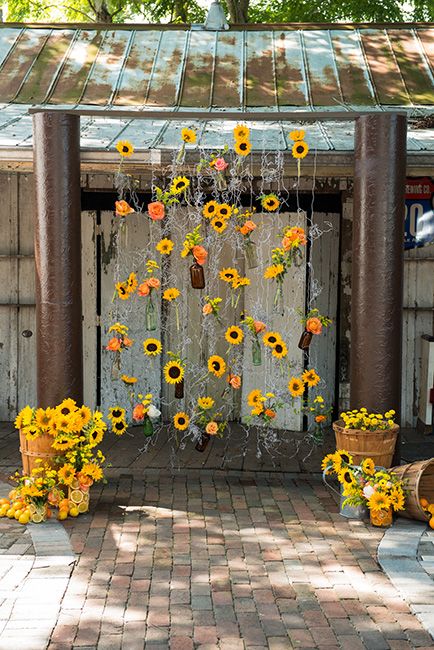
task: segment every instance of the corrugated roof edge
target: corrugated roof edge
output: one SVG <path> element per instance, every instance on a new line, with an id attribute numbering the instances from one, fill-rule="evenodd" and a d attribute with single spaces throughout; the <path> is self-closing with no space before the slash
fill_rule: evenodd
<path id="1" fill-rule="evenodd" d="M 331 28 L 335 30 L 368 29 L 387 29 L 434 28 L 434 22 L 409 22 L 407 23 L 258 23 L 232 24 L 228 31 L 248 31 L 281 30 L 291 31 L 300 30 L 326 30 Z M 192 24 L 134 23 L 98 23 L 94 22 L 64 23 L 48 23 L 4 22 L 0 24 L 0 29 L 12 27 L 38 29 L 69 29 L 73 28 L 82 29 L 106 29 L 133 30 L 142 31 L 159 29 L 163 30 L 184 31 L 191 29 Z"/>

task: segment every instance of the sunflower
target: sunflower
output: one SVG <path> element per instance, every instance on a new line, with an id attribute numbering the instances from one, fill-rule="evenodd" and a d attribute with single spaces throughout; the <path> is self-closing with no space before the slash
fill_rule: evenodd
<path id="1" fill-rule="evenodd" d="M 202 212 L 203 216 L 207 218 L 211 218 L 219 213 L 217 211 L 219 204 L 214 200 L 209 200 L 203 207 Z"/>
<path id="2" fill-rule="evenodd" d="M 391 504 L 390 498 L 386 495 L 380 492 L 376 491 L 372 495 L 368 501 L 368 505 L 369 509 L 375 512 L 385 509 L 389 508 Z"/>
<path id="3" fill-rule="evenodd" d="M 239 277 L 238 271 L 235 268 L 231 267 L 226 267 L 228 268 L 223 268 L 219 273 L 219 278 L 225 282 L 230 283 L 232 283 L 235 279 Z"/>
<path id="4" fill-rule="evenodd" d="M 192 144 L 196 142 L 196 133 L 193 129 L 187 128 L 183 128 L 181 131 L 181 136 L 183 141 L 187 143 L 192 143 Z"/>
<path id="5" fill-rule="evenodd" d="M 190 419 L 188 415 L 184 412 L 179 412 L 174 415 L 173 420 L 175 428 L 182 431 L 188 428 L 190 421 Z"/>
<path id="6" fill-rule="evenodd" d="M 162 350 L 162 346 L 161 342 L 157 339 L 153 338 L 147 338 L 143 343 L 144 354 L 148 356 L 156 356 L 160 354 Z"/>
<path id="7" fill-rule="evenodd" d="M 262 339 L 265 346 L 272 348 L 274 348 L 277 343 L 281 343 L 282 341 L 280 334 L 276 332 L 269 332 L 265 334 L 264 334 Z"/>
<path id="8" fill-rule="evenodd" d="M 103 477 L 103 472 L 100 466 L 96 463 L 85 463 L 81 469 L 81 473 L 92 478 L 95 481 L 100 481 Z"/>
<path id="9" fill-rule="evenodd" d="M 92 415 L 91 409 L 83 405 L 78 410 L 75 415 L 76 420 L 80 425 L 79 429 L 81 430 L 82 428 L 88 424 L 91 419 Z"/>
<path id="10" fill-rule="evenodd" d="M 134 147 L 133 146 L 129 141 L 125 140 L 122 140 L 117 142 L 116 147 L 117 151 L 119 152 L 122 157 L 128 157 L 132 155 L 134 151 Z"/>
<path id="11" fill-rule="evenodd" d="M 241 156 L 246 156 L 250 153 L 252 146 L 251 148 L 251 143 L 247 140 L 237 140 L 234 145 L 234 149 L 237 154 Z"/>
<path id="12" fill-rule="evenodd" d="M 89 434 L 89 439 L 91 446 L 97 446 L 102 440 L 104 436 L 104 432 L 100 429 L 96 428 Z"/>
<path id="13" fill-rule="evenodd" d="M 327 473 L 325 474 L 330 474 L 332 471 L 332 467 L 334 459 L 334 454 L 332 453 L 328 453 L 323 459 L 321 465 L 321 469 Z"/>
<path id="14" fill-rule="evenodd" d="M 52 419 L 52 410 L 49 408 L 46 409 L 38 408 L 35 414 L 35 425 L 39 428 L 45 430 L 50 428 Z"/>
<path id="15" fill-rule="evenodd" d="M 294 397 L 298 397 L 303 395 L 304 391 L 304 384 L 301 378 L 293 377 L 289 381 L 288 385 L 288 389 L 292 396 Z"/>
<path id="16" fill-rule="evenodd" d="M 123 374 L 121 376 L 121 380 L 127 385 L 131 385 L 136 383 L 138 378 L 130 376 Z"/>
<path id="17" fill-rule="evenodd" d="M 338 474 L 338 479 L 340 483 L 345 484 L 353 485 L 356 481 L 355 477 L 352 471 L 346 468 L 342 468 Z"/>
<path id="18" fill-rule="evenodd" d="M 128 289 L 131 293 L 134 292 L 138 285 L 137 277 L 135 273 L 131 272 L 126 282 Z"/>
<path id="19" fill-rule="evenodd" d="M 118 293 L 118 297 L 122 299 L 123 300 L 125 300 L 129 298 L 130 292 L 128 286 L 126 282 L 119 282 L 115 284 L 115 289 L 116 289 Z"/>
<path id="20" fill-rule="evenodd" d="M 157 244 L 155 248 L 160 254 L 169 255 L 173 249 L 174 248 L 174 244 L 172 240 L 168 238 L 162 238 Z"/>
<path id="21" fill-rule="evenodd" d="M 180 382 L 183 378 L 184 374 L 184 369 L 179 361 L 175 360 L 170 360 L 164 367 L 164 373 L 166 382 L 170 384 L 176 384 Z"/>
<path id="22" fill-rule="evenodd" d="M 288 351 L 286 344 L 282 341 L 276 343 L 272 351 L 272 355 L 277 358 L 279 359 L 283 358 L 287 355 Z"/>
<path id="23" fill-rule="evenodd" d="M 217 355 L 212 355 L 208 360 L 208 371 L 213 374 L 217 377 L 221 377 L 225 373 L 226 369 L 226 364 L 223 358 Z"/>
<path id="24" fill-rule="evenodd" d="M 40 436 L 40 432 L 35 426 L 29 425 L 25 427 L 22 427 L 21 432 L 25 435 L 27 440 L 33 440 L 39 437 Z"/>
<path id="25" fill-rule="evenodd" d="M 215 403 L 215 400 L 211 397 L 202 397 L 198 399 L 198 405 L 201 409 L 206 410 L 207 410 L 213 407 Z"/>
<path id="26" fill-rule="evenodd" d="M 72 448 L 78 443 L 78 439 L 70 438 L 72 437 L 64 436 L 57 436 L 53 442 L 52 445 L 53 448 L 60 451 L 64 451 Z"/>
<path id="27" fill-rule="evenodd" d="M 370 476 L 374 475 L 375 471 L 375 465 L 374 461 L 370 458 L 367 458 L 362 461 L 361 465 L 362 471 Z"/>
<path id="28" fill-rule="evenodd" d="M 261 200 L 261 204 L 264 210 L 268 212 L 272 212 L 276 211 L 279 207 L 280 205 L 280 201 L 278 198 L 275 194 L 269 194 L 264 196 L 263 196 Z"/>
<path id="29" fill-rule="evenodd" d="M 305 135 L 305 131 L 303 130 L 294 130 L 289 133 L 289 135 L 290 139 L 294 141 L 294 142 L 304 140 Z"/>
<path id="30" fill-rule="evenodd" d="M 233 135 L 235 140 L 237 141 L 242 140 L 246 140 L 248 139 L 250 134 L 250 130 L 247 126 L 238 124 L 233 130 Z"/>
<path id="31" fill-rule="evenodd" d="M 221 233 L 225 231 L 227 227 L 227 223 L 225 219 L 217 216 L 211 220 L 211 225 L 214 229 L 216 232 Z"/>
<path id="32" fill-rule="evenodd" d="M 232 213 L 232 207 L 225 203 L 221 204 L 218 204 L 217 211 L 218 216 L 219 216 L 225 219 L 230 218 L 230 217 Z"/>
<path id="33" fill-rule="evenodd" d="M 175 300 L 181 293 L 177 288 L 173 287 L 167 289 L 163 292 L 163 296 L 162 296 L 164 300 L 171 301 Z"/>
<path id="34" fill-rule="evenodd" d="M 232 289 L 236 289 L 243 286 L 247 286 L 251 284 L 251 280 L 247 277 L 243 277 L 239 276 L 233 280 L 232 283 Z"/>
<path id="35" fill-rule="evenodd" d="M 108 418 L 113 422 L 119 421 L 124 419 L 125 415 L 125 409 L 122 409 L 124 408 L 118 406 L 114 406 L 109 409 L 109 411 Z"/>
<path id="36" fill-rule="evenodd" d="M 292 154 L 294 158 L 299 159 L 303 159 L 307 154 L 309 150 L 309 148 L 306 142 L 302 141 L 296 141 L 292 147 Z"/>
<path id="37" fill-rule="evenodd" d="M 284 268 L 283 264 L 279 263 L 278 263 L 267 267 L 265 271 L 264 272 L 264 278 L 269 279 L 273 279 L 275 278 L 284 272 Z"/>
<path id="38" fill-rule="evenodd" d="M 112 421 L 112 431 L 118 436 L 120 436 L 124 434 L 127 428 L 127 424 L 125 420 L 121 419 L 122 420 Z"/>
<path id="39" fill-rule="evenodd" d="M 68 399 L 64 399 L 58 407 L 56 407 L 56 411 L 61 414 L 65 416 L 66 416 L 73 412 L 77 409 L 76 402 L 76 401 L 70 398 L 66 398 Z"/>
<path id="40" fill-rule="evenodd" d="M 254 389 L 248 394 L 247 399 L 248 405 L 253 406 L 251 407 L 256 407 L 260 404 L 261 404 L 263 396 L 261 390 L 257 389 Z"/>
<path id="41" fill-rule="evenodd" d="M 190 181 L 184 176 L 179 176 L 174 178 L 172 183 L 170 187 L 170 192 L 175 195 L 179 194 L 185 191 L 186 191 L 190 184 Z"/>
<path id="42" fill-rule="evenodd" d="M 405 499 L 404 495 L 401 491 L 397 489 L 393 489 L 390 493 L 389 498 L 392 506 L 395 511 L 400 511 L 405 509 Z"/>
<path id="43" fill-rule="evenodd" d="M 338 472 L 341 468 L 343 463 L 350 465 L 354 464 L 353 463 L 353 459 L 352 457 L 347 451 L 343 450 L 337 450 L 334 455 L 334 467 L 336 472 Z"/>
<path id="44" fill-rule="evenodd" d="M 66 433 L 71 433 L 75 430 L 75 426 L 71 414 L 68 416 L 64 416 L 59 414 L 56 419 L 57 430 Z"/>
<path id="45" fill-rule="evenodd" d="M 310 370 L 305 370 L 302 375 L 302 380 L 306 383 L 308 387 L 312 387 L 316 386 L 319 382 L 320 378 L 313 368 Z"/>
<path id="46" fill-rule="evenodd" d="M 33 409 L 27 405 L 20 412 L 17 417 L 15 421 L 15 426 L 18 430 L 23 426 L 29 426 L 33 419 Z"/>
<path id="47" fill-rule="evenodd" d="M 60 483 L 66 485 L 71 485 L 75 477 L 75 469 L 73 465 L 69 463 L 65 463 L 58 471 L 58 478 Z"/>
<path id="48" fill-rule="evenodd" d="M 242 342 L 244 338 L 244 334 L 240 327 L 236 326 L 231 326 L 226 330 L 225 337 L 227 342 L 233 345 L 238 345 Z"/>

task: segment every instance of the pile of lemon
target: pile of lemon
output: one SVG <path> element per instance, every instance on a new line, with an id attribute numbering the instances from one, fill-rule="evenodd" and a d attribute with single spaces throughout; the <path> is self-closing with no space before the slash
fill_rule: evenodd
<path id="1" fill-rule="evenodd" d="M 31 513 L 30 506 L 23 501 L 25 500 L 19 499 L 13 500 L 2 498 L 0 501 L 0 517 L 14 518 L 23 525 L 29 523 L 31 517 Z"/>
<path id="2" fill-rule="evenodd" d="M 17 497 L 13 489 L 9 494 L 9 498 L 0 498 L 0 517 L 6 517 L 17 520 L 19 523 L 24 525 L 30 522 L 39 523 L 52 516 L 52 511 L 47 505 L 44 517 L 36 507 L 35 505 L 26 503 L 24 499 Z M 75 504 L 67 499 L 62 499 L 58 504 L 58 510 L 57 519 L 64 520 L 69 516 L 76 517 L 79 515 L 79 509 Z"/>
<path id="3" fill-rule="evenodd" d="M 434 503 L 430 504 L 428 500 L 427 499 L 422 497 L 419 502 L 421 507 L 426 513 L 426 514 L 430 516 L 429 523 L 430 527 L 434 529 Z"/>

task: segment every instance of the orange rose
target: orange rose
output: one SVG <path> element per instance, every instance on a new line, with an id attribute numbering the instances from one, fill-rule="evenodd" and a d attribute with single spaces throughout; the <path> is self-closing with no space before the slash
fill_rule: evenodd
<path id="1" fill-rule="evenodd" d="M 204 315 L 208 315 L 212 313 L 213 311 L 212 306 L 208 303 L 206 303 L 203 307 L 202 312 Z"/>
<path id="2" fill-rule="evenodd" d="M 149 295 L 150 291 L 150 289 L 147 281 L 141 283 L 138 288 L 137 291 L 138 295 L 143 297 Z"/>
<path id="3" fill-rule="evenodd" d="M 164 218 L 165 214 L 165 207 L 163 203 L 159 201 L 157 201 L 152 203 L 148 204 L 148 212 L 151 219 L 155 221 L 161 220 Z"/>
<path id="4" fill-rule="evenodd" d="M 244 224 L 244 226 L 243 227 L 247 229 L 248 232 L 251 232 L 256 229 L 257 225 L 252 221 L 251 220 L 247 220 Z"/>
<path id="5" fill-rule="evenodd" d="M 118 351 L 121 346 L 121 342 L 119 338 L 114 337 L 109 340 L 107 347 L 106 345 L 106 350 L 113 351 Z"/>
<path id="6" fill-rule="evenodd" d="M 260 321 L 254 321 L 254 325 L 255 331 L 257 334 L 263 332 L 266 328 L 266 324 Z"/>
<path id="7" fill-rule="evenodd" d="M 152 277 L 147 280 L 147 282 L 148 286 L 154 289 L 158 289 L 160 286 L 160 282 L 158 278 Z"/>
<path id="8" fill-rule="evenodd" d="M 139 403 L 134 407 L 133 412 L 133 418 L 135 421 L 139 421 L 144 419 L 144 414 L 145 409 L 143 404 Z"/>
<path id="9" fill-rule="evenodd" d="M 94 481 L 91 477 L 80 472 L 76 474 L 77 481 L 78 480 L 80 485 L 80 489 L 83 491 L 87 491 Z"/>
<path id="10" fill-rule="evenodd" d="M 326 416 L 324 415 L 319 415 L 315 416 L 315 422 L 320 423 L 325 421 L 326 420 Z"/>
<path id="11" fill-rule="evenodd" d="M 123 217 L 131 213 L 134 213 L 134 210 L 125 200 L 115 201 L 115 212 L 117 216 L 122 217 Z"/>
<path id="12" fill-rule="evenodd" d="M 204 265 L 206 261 L 208 254 L 204 247 L 197 245 L 192 247 L 192 253 L 196 261 L 199 265 Z"/>
<path id="13" fill-rule="evenodd" d="M 322 324 L 319 318 L 315 317 L 314 317 L 307 319 L 305 329 L 313 334 L 319 335 L 321 333 L 322 329 Z"/>
<path id="14" fill-rule="evenodd" d="M 239 228 L 240 233 L 244 236 L 248 234 L 250 232 L 246 226 L 244 225 Z"/>
<path id="15" fill-rule="evenodd" d="M 241 378 L 237 375 L 229 374 L 227 380 L 231 387 L 237 390 L 241 387 Z"/>
<path id="16" fill-rule="evenodd" d="M 264 413 L 264 415 L 270 418 L 274 418 L 276 416 L 276 412 L 271 409 L 266 409 Z"/>
<path id="17" fill-rule="evenodd" d="M 282 240 L 282 246 L 285 251 L 288 251 L 292 246 L 292 240 L 288 237 L 285 236 Z"/>
<path id="18" fill-rule="evenodd" d="M 133 340 L 129 339 L 128 337 L 124 336 L 122 342 L 125 347 L 131 347 L 133 343 Z"/>
<path id="19" fill-rule="evenodd" d="M 216 435 L 218 432 L 218 424 L 214 421 L 210 421 L 206 426 L 206 433 L 210 435 Z"/>

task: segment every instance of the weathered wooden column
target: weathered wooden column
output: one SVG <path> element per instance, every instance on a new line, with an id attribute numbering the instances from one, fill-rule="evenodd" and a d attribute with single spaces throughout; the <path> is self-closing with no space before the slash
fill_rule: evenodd
<path id="1" fill-rule="evenodd" d="M 80 152 L 80 117 L 68 114 L 40 112 L 33 116 L 34 160 L 34 171 L 36 195 L 35 239 L 36 285 L 37 382 L 37 400 L 40 407 L 54 406 L 68 396 L 82 403 L 83 397 L 82 324 L 81 279 Z"/>
<path id="2" fill-rule="evenodd" d="M 358 117 L 356 121 L 355 142 L 354 203 L 352 265 L 351 324 L 351 347 L 350 362 L 351 384 L 351 408 L 366 407 L 369 411 L 383 412 L 393 408 L 400 414 L 402 369 L 403 258 L 404 250 L 405 185 L 406 173 L 406 116 L 397 114 L 382 113 Z"/>

